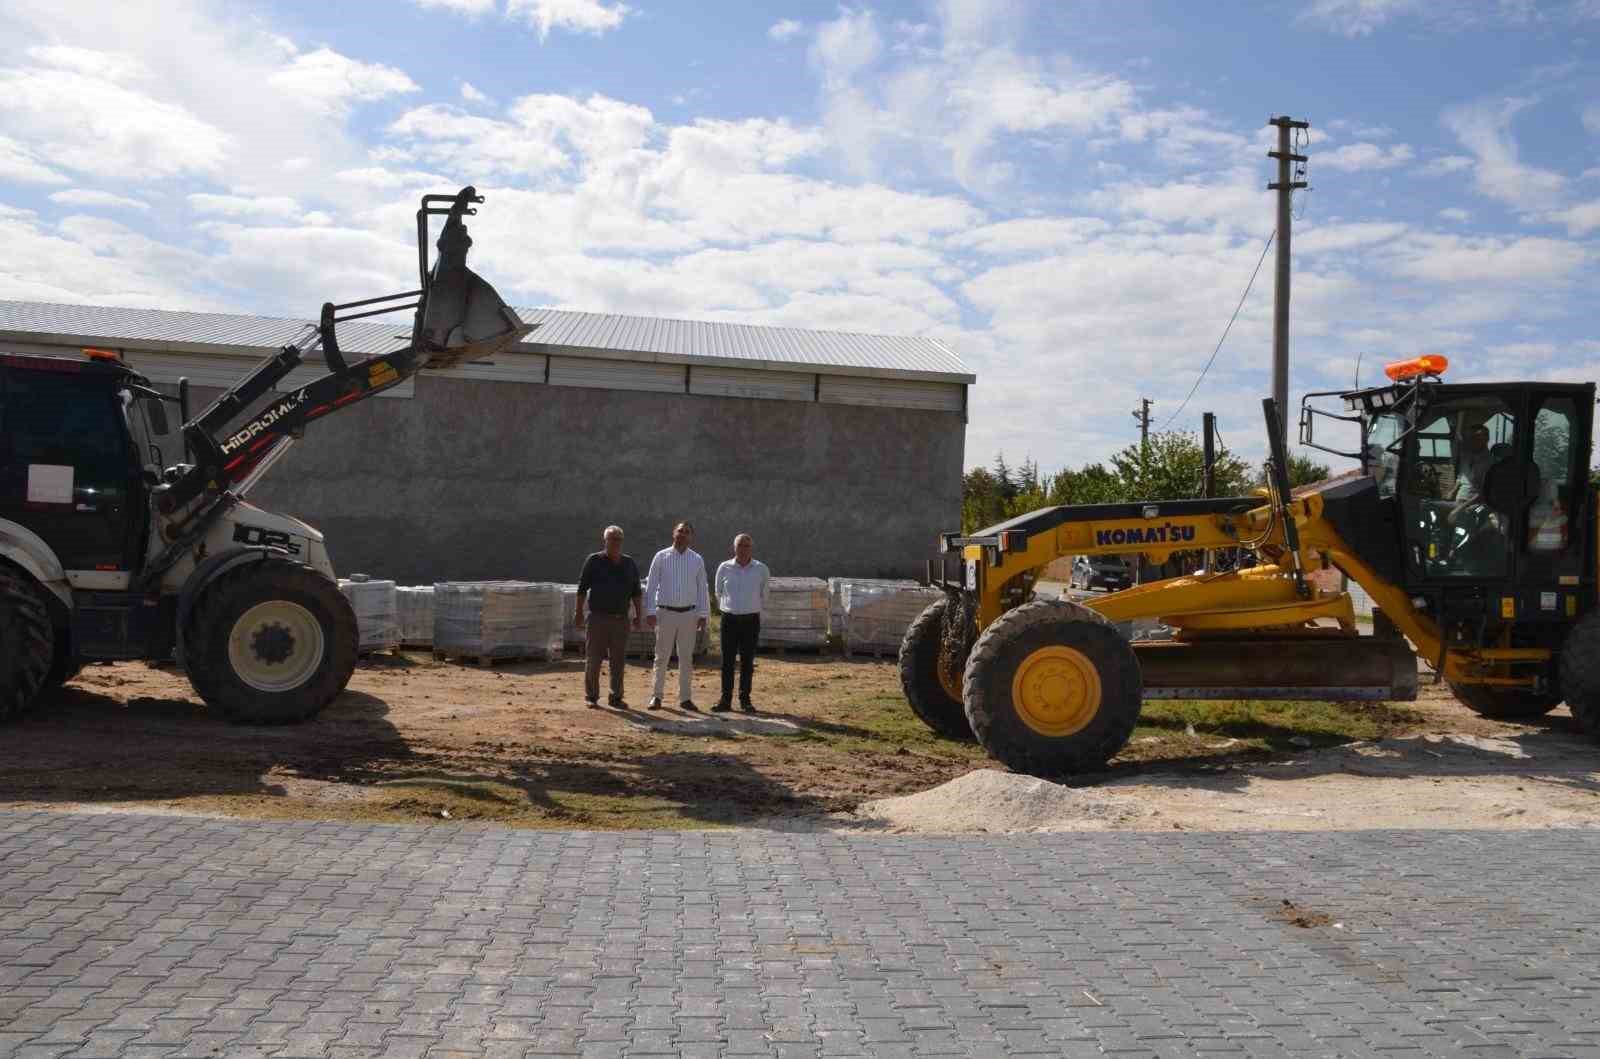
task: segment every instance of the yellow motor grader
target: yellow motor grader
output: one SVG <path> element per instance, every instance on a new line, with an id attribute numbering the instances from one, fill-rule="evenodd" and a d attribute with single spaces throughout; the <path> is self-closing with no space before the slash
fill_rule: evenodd
<path id="1" fill-rule="evenodd" d="M 1557 383 L 1445 384 L 1446 358 L 1431 355 L 1387 366 L 1388 385 L 1304 397 L 1300 416 L 1301 443 L 1360 461 L 1360 470 L 1290 492 L 1280 415 L 1271 398 L 1262 403 L 1270 444 L 1267 487 L 1255 496 L 1044 508 L 968 535 L 945 533 L 927 580 L 946 592 L 909 627 L 899 654 L 903 689 L 915 713 L 937 733 L 977 741 L 996 759 L 1018 771 L 1051 777 L 1099 768 L 1126 744 L 1146 698 L 1409 701 L 1417 694 L 1419 657 L 1470 709 L 1497 719 L 1533 719 L 1566 700 L 1586 732 L 1600 737 L 1600 611 L 1596 607 L 1596 499 L 1588 477 L 1595 386 Z M 1158 565 L 1180 550 L 1250 548 L 1262 561 L 1251 568 L 1174 577 L 1076 601 L 1035 597 L 1035 584 L 1048 562 L 1070 555 L 1142 555 Z M 1315 570 L 1340 570 L 1376 604 L 1370 630 L 1363 632 L 1347 591 L 1316 588 Z M 1360 436 L 1359 450 L 1344 451 L 1315 441 L 1315 424 L 1331 419 Z M 1153 620 L 1174 630 L 1170 640 L 1129 640 L 1117 626 Z M 1339 412 L 1315 407 L 1314 398 L 1342 398 Z"/>

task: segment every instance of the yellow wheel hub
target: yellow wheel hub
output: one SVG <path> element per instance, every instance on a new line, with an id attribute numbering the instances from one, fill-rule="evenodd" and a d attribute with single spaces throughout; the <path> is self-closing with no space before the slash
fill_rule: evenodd
<path id="1" fill-rule="evenodd" d="M 947 673 L 946 667 L 940 664 L 940 660 L 936 659 L 935 665 L 938 681 L 945 692 L 949 697 L 958 703 L 963 702 L 963 691 L 961 685 L 961 678 L 959 674 L 952 679 Z"/>
<path id="2" fill-rule="evenodd" d="M 1012 681 L 1012 703 L 1019 717 L 1034 732 L 1047 737 L 1070 736 L 1086 727 L 1098 713 L 1102 697 L 1101 681 L 1096 667 L 1087 655 L 1074 648 L 1052 644 L 1033 651 L 1019 665 Z"/>

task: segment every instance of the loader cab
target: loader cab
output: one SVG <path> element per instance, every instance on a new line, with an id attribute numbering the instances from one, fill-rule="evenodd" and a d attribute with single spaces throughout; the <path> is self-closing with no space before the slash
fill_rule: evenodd
<path id="1" fill-rule="evenodd" d="M 1487 644 L 1506 626 L 1548 626 L 1518 639 L 1558 640 L 1566 625 L 1587 609 L 1594 593 L 1588 526 L 1593 517 L 1588 473 L 1595 386 L 1531 383 L 1453 385 L 1423 380 L 1352 395 L 1362 407 L 1362 468 L 1374 480 L 1384 521 L 1398 530 L 1404 583 L 1409 591 L 1430 602 L 1448 623 L 1465 623 L 1462 635 Z"/>
<path id="2" fill-rule="evenodd" d="M 149 384 L 117 360 L 9 354 L 0 352 L 0 517 L 37 534 L 54 552 L 64 568 L 81 576 L 130 574 L 138 569 L 145 550 L 151 463 L 159 475 L 160 438 L 167 424 L 159 403 L 144 394 Z"/>

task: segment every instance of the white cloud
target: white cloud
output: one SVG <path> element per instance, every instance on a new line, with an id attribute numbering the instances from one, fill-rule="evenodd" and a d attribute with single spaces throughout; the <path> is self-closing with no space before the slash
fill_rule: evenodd
<path id="1" fill-rule="evenodd" d="M 146 202 L 133 198 L 99 190 L 85 189 L 70 189 L 50 194 L 49 199 L 59 204 L 73 206 L 118 208 L 148 211 L 150 207 Z"/>
<path id="2" fill-rule="evenodd" d="M 1581 119 L 1584 126 L 1590 133 L 1600 135 L 1600 103 L 1590 103 L 1581 110 Z"/>
<path id="3" fill-rule="evenodd" d="M 470 17 L 475 17 L 494 12 L 496 5 L 496 0 L 413 0 L 419 7 L 449 10 Z"/>
<path id="4" fill-rule="evenodd" d="M 469 82 L 463 81 L 459 89 L 461 98 L 469 103 L 478 104 L 487 104 L 492 102 L 488 96 Z"/>
<path id="5" fill-rule="evenodd" d="M 1600 228 L 1600 199 L 1593 200 L 1550 213 L 1547 219 L 1553 222 L 1565 225 L 1572 236 L 1585 236 Z"/>
<path id="6" fill-rule="evenodd" d="M 198 213 L 233 218 L 284 219 L 299 217 L 304 211 L 300 204 L 292 198 L 281 196 L 249 196 L 196 193 L 188 196 L 189 205 Z"/>
<path id="7" fill-rule="evenodd" d="M 604 0 L 507 0 L 506 13 L 508 17 L 519 18 L 536 28 L 542 41 L 547 38 L 552 29 L 561 29 L 598 36 L 617 28 L 633 9 L 624 3 Z"/>
<path id="8" fill-rule="evenodd" d="M 910 146 L 966 187 L 993 195 L 1014 178 L 1013 164 L 992 157 L 996 142 L 1013 134 L 1038 134 L 1038 140 L 1063 144 L 1111 129 L 1134 105 L 1134 86 L 1121 79 L 1079 70 L 1060 60 L 1047 62 L 1025 54 L 994 36 L 1007 22 L 1000 5 L 977 0 L 952 0 L 941 6 L 941 46 L 887 51 L 873 12 L 848 10 L 818 27 L 809 57 L 822 82 L 825 126 L 844 157 L 858 174 L 873 175 Z"/>
<path id="9" fill-rule="evenodd" d="M 59 184 L 68 182 L 67 178 L 47 165 L 23 144 L 0 134 L 0 180 L 13 181 L 18 183 Z"/>
<path id="10" fill-rule="evenodd" d="M 1354 223 L 1316 224 L 1294 232 L 1292 248 L 1296 253 L 1313 254 L 1339 251 L 1389 242 L 1407 233 L 1408 225 L 1396 222 L 1356 222 Z"/>
<path id="11" fill-rule="evenodd" d="M 1472 158 L 1459 155 L 1448 155 L 1431 159 L 1419 167 L 1416 171 L 1422 175 L 1429 176 L 1442 176 L 1471 169 L 1474 163 Z"/>
<path id="12" fill-rule="evenodd" d="M 1094 217 L 1042 217 L 1009 220 L 965 231 L 948 239 L 952 247 L 974 250 L 992 256 L 1058 251 L 1086 243 L 1089 239 L 1109 231 L 1111 226 L 1107 221 Z"/>
<path id="13" fill-rule="evenodd" d="M 1456 223 L 1463 223 L 1467 221 L 1471 218 L 1471 213 L 1467 210 L 1455 207 L 1447 207 L 1438 211 L 1438 216 L 1442 219 Z"/>
<path id="14" fill-rule="evenodd" d="M 1526 285 L 1554 282 L 1566 279 L 1591 260 L 1591 254 L 1581 245 L 1556 239 L 1533 237 L 1470 237 L 1440 234 L 1424 234 L 1408 240 L 1397 250 L 1392 267 L 1398 275 L 1447 283 L 1488 283 Z"/>
<path id="15" fill-rule="evenodd" d="M 312 52 L 296 55 L 287 67 L 268 77 L 271 84 L 287 93 L 304 100 L 322 112 L 331 115 L 342 115 L 354 104 L 379 100 L 390 96 L 418 92 L 419 88 L 405 73 L 392 67 L 357 61 L 325 47 Z"/>
<path id="16" fill-rule="evenodd" d="M 1415 12 L 1422 7 L 1421 0 L 1315 0 L 1302 12 L 1301 19 L 1319 23 L 1332 30 L 1349 37 L 1369 35 L 1398 15 Z"/>
<path id="17" fill-rule="evenodd" d="M 152 180 L 188 173 L 210 173 L 219 170 L 233 137 L 182 105 L 159 100 L 106 78 L 81 71 L 91 55 L 86 49 L 35 49 L 34 60 L 66 64 L 0 68 L 0 132 L 30 144 L 35 154 L 47 157 L 57 166 L 108 178 Z M 132 66 L 122 56 L 107 57 L 120 74 L 127 74 Z"/>
<path id="18" fill-rule="evenodd" d="M 773 40 L 783 42 L 791 39 L 804 32 L 804 24 L 797 20 L 784 18 L 778 21 L 769 27 L 767 34 Z"/>
<path id="19" fill-rule="evenodd" d="M 1525 165 L 1519 161 L 1517 145 L 1511 134 L 1510 123 L 1518 113 L 1538 102 L 1530 98 L 1512 98 L 1453 107 L 1444 112 L 1443 122 L 1476 158 L 1475 183 L 1480 193 L 1518 209 L 1543 209 L 1555 205 L 1565 186 L 1565 178 L 1557 172 Z"/>
<path id="20" fill-rule="evenodd" d="M 1343 146 L 1331 151 L 1319 153 L 1314 157 L 1315 166 L 1341 171 L 1381 170 L 1404 165 L 1412 161 L 1414 153 L 1410 145 L 1398 144 L 1386 148 L 1369 142 L 1360 142 Z"/>

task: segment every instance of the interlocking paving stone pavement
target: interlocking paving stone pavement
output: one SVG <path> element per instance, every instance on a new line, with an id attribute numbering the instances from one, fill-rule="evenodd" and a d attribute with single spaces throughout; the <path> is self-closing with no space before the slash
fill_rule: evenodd
<path id="1" fill-rule="evenodd" d="M 259 822 L 145 815 L 0 812 L 0 1056 L 742 1056 L 1279 1056 L 1600 1056 L 1600 831 L 843 836 L 739 832 L 549 833 L 468 827 Z M 1289 923 L 1285 898 L 1314 926 Z"/>

